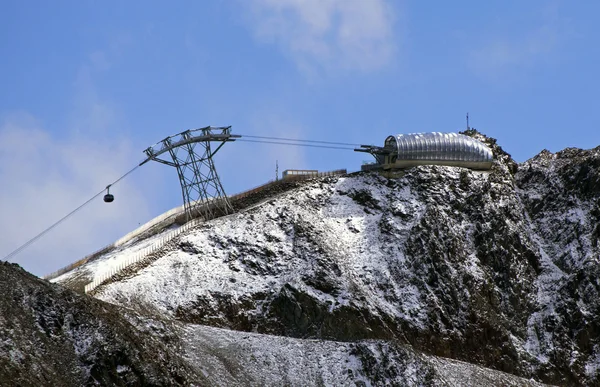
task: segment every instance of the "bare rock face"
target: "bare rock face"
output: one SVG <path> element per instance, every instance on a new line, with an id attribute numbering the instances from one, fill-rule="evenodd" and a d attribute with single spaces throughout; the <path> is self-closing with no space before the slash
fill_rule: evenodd
<path id="1" fill-rule="evenodd" d="M 114 386 L 172 386 L 176 385 L 215 386 L 333 385 L 340 386 L 399 385 L 447 386 L 458 385 L 539 386 L 536 382 L 474 365 L 428 355 L 396 342 L 369 340 L 346 342 L 296 339 L 282 336 L 256 334 L 167 321 L 141 316 L 131 311 L 84 296 L 56 285 L 51 285 L 25 272 L 16 265 L 1 263 L 0 268 L 0 317 L 0 330 L 2 341 L 0 348 L 0 386 L 85 386 L 89 385 Z"/>
<path id="2" fill-rule="evenodd" d="M 142 325 L 159 331 L 165 327 L 130 314 L 130 318 L 139 322 L 141 328 L 137 328 L 121 315 L 124 311 L 117 307 L 101 302 L 39 279 L 13 264 L 0 263 L 0 364 L 0 386 L 26 386 L 141 385 L 188 385 L 189 380 L 196 380 L 199 385 L 203 381 L 155 334 L 150 334 Z"/>
<path id="3" fill-rule="evenodd" d="M 522 165 L 516 179 L 521 200 L 526 208 L 532 232 L 538 243 L 540 255 L 543 259 L 542 271 L 536 280 L 535 309 L 528 320 L 529 346 L 541 361 L 541 368 L 552 374 L 557 373 L 557 368 L 567 370 L 574 380 L 588 380 L 590 384 L 600 383 L 598 375 L 600 340 L 600 303 L 598 282 L 600 249 L 598 245 L 600 234 L 600 147 L 590 150 L 585 150 L 569 148 L 555 154 L 545 151 Z"/>
<path id="4" fill-rule="evenodd" d="M 474 171 L 458 167 L 422 166 L 410 169 L 401 177 L 393 180 L 366 173 L 314 180 L 239 213 L 207 223 L 181 236 L 174 249 L 133 277 L 99 288 L 98 298 L 141 311 L 147 310 L 185 324 L 197 324 L 287 337 L 357 342 L 365 339 L 399 343 L 422 353 L 456 359 L 548 383 L 563 385 L 600 385 L 600 304 L 598 276 L 600 272 L 600 147 L 592 150 L 567 149 L 554 155 L 546 151 L 519 166 L 495 141 L 474 130 L 464 132 L 486 143 L 493 149 L 495 161 L 491 171 Z M 364 351 L 365 376 L 373 360 Z"/>

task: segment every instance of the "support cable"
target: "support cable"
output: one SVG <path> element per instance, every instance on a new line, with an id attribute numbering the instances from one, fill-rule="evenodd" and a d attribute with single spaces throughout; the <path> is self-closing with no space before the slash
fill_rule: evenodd
<path id="1" fill-rule="evenodd" d="M 272 141 L 250 140 L 244 140 L 242 137 L 241 139 L 237 139 L 236 142 L 240 141 L 243 142 L 262 143 L 266 144 L 287 145 L 298 146 L 318 148 L 334 149 L 347 150 L 354 150 L 354 148 L 342 147 L 322 145 L 302 144 L 297 143 L 279 142 Z"/>
<path id="2" fill-rule="evenodd" d="M 356 146 L 360 146 L 360 144 L 345 143 L 339 142 L 322 141 L 312 140 L 293 139 L 287 138 L 273 137 L 259 136 L 245 135 L 241 135 L 243 139 L 244 138 L 252 138 L 270 140 L 274 140 L 298 142 L 315 143 L 335 145 L 343 145 L 355 147 Z"/>
<path id="3" fill-rule="evenodd" d="M 85 202 L 75 209 L 44 230 L 4 257 L 3 261 L 8 261 L 39 239 L 60 224 L 83 208 L 106 191 L 106 188 L 93 196 Z M 112 183 L 107 186 L 108 187 L 112 186 L 119 182 L 138 168 L 141 165 L 136 165 L 136 166 L 120 177 Z"/>
<path id="4" fill-rule="evenodd" d="M 350 148 L 344 146 L 361 146 L 358 144 L 324 141 L 295 139 L 277 137 L 261 136 L 243 135 L 242 138 L 237 139 L 237 141 L 282 145 L 300 146 L 318 148 L 346 150 L 354 150 Z M 8 261 L 66 220 L 73 215 L 82 209 L 95 199 L 104 193 L 108 187 L 115 185 L 134 171 L 145 162 L 142 162 L 127 172 L 98 193 L 50 226 L 32 238 L 4 257 L 4 261 Z M 257 140 L 249 140 L 244 138 L 253 138 Z"/>

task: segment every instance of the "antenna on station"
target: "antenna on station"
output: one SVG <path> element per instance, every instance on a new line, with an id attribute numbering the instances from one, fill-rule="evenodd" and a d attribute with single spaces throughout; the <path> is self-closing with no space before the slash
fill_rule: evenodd
<path id="1" fill-rule="evenodd" d="M 278 160 L 276 160 L 276 179 L 274 180 L 278 181 L 278 173 L 279 175 L 278 168 Z"/>
<path id="2" fill-rule="evenodd" d="M 466 116 L 467 130 L 470 130 L 469 121 L 469 113 L 467 112 Z"/>

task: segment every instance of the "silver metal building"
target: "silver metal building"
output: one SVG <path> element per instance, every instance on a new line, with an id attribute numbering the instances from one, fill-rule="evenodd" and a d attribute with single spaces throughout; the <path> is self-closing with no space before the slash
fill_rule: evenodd
<path id="1" fill-rule="evenodd" d="M 457 166 L 475 169 L 490 169 L 493 161 L 493 155 L 491 149 L 480 141 L 468 136 L 456 133 L 448 133 L 432 132 L 426 133 L 401 134 L 394 136 L 390 136 L 385 140 L 384 147 L 369 146 L 363 145 L 357 151 L 370 153 L 376 158 L 377 164 L 366 166 L 362 169 L 402 169 L 420 165 L 436 165 Z"/>

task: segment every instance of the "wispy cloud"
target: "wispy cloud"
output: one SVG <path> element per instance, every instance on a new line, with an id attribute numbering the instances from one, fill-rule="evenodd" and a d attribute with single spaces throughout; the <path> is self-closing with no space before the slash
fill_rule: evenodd
<path id="1" fill-rule="evenodd" d="M 107 99 L 99 97 L 95 87 L 94 76 L 110 69 L 113 58 L 102 51 L 94 51 L 81 66 L 74 79 L 73 108 L 63 113 L 70 123 L 61 131 L 51 131 L 41 122 L 26 112 L 9 112 L 0 117 L 0 214 L 0 259 L 77 207 L 139 162 L 141 154 L 139 149 L 134 149 L 121 131 L 123 124 Z M 137 180 L 133 177 L 122 181 L 113 189 L 116 199 L 114 203 L 104 204 L 101 196 L 11 260 L 37 275 L 47 274 L 82 257 L 96 249 L 115 240 L 151 217 L 148 207 L 148 196 Z"/>
<path id="2" fill-rule="evenodd" d="M 323 70 L 346 70 L 369 71 L 376 70 L 385 66 L 392 60 L 397 42 L 393 33 L 394 13 L 390 4 L 385 0 L 255 0 L 250 3 L 252 16 L 250 23 L 259 41 L 278 44 L 284 52 L 292 58 L 301 70 L 310 73 Z"/>
<path id="3" fill-rule="evenodd" d="M 0 179 L 3 187 L 0 191 L 0 233 L 2 240 L 0 247 L 0 258 L 5 256 L 20 245 L 52 224 L 101 190 L 104 185 L 113 181 L 132 165 L 130 144 L 118 139 L 85 138 L 78 136 L 58 139 L 31 116 L 21 113 L 6 117 L 0 124 Z M 99 198 L 17 256 L 13 260 L 39 276 L 45 274 L 78 259 L 127 232 L 139 222 L 149 218 L 146 200 L 140 189 L 130 180 L 125 180 L 113 189 L 118 199 L 113 204 L 107 205 Z"/>
<path id="4" fill-rule="evenodd" d="M 503 36 L 488 37 L 486 41 L 470 52 L 467 58 L 469 67 L 478 74 L 482 76 L 494 78 L 504 75 L 509 71 L 524 68 L 530 68 L 549 58 L 559 47 L 566 35 L 566 21 L 561 19 L 557 4 L 553 4 L 540 11 L 538 20 L 532 19 L 532 28 L 515 35 L 513 31 L 505 30 Z"/>
<path id="5" fill-rule="evenodd" d="M 116 106 L 112 105 L 109 98 L 102 98 L 98 93 L 96 81 L 99 76 L 109 73 L 114 64 L 120 60 L 124 52 L 132 43 L 132 39 L 127 35 L 115 36 L 105 49 L 97 49 L 91 52 L 79 67 L 73 81 L 73 106 L 69 114 L 70 122 L 70 130 L 81 133 L 82 132 L 93 135 L 106 134 L 111 135 L 119 131 L 122 119 Z M 101 133 L 107 131 L 109 133 Z"/>

